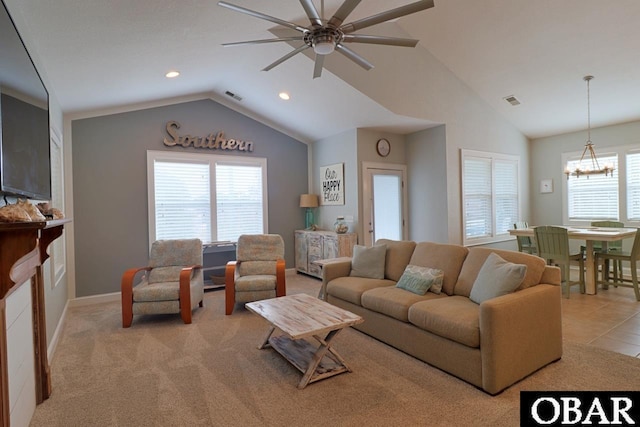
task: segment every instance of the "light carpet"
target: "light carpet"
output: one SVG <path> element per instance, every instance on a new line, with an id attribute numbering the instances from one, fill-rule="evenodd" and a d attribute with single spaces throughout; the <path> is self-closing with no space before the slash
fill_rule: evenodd
<path id="1" fill-rule="evenodd" d="M 136 316 L 130 329 L 122 329 L 119 302 L 73 308 L 68 311 L 66 324 L 51 364 L 53 389 L 51 397 L 36 408 L 31 426 L 307 426 L 409 426 L 519 426 L 519 394 L 521 390 L 640 390 L 640 360 L 593 347 L 565 342 L 563 358 L 528 377 L 496 396 L 490 396 L 470 385 L 353 329 L 347 329 L 336 337 L 334 345 L 354 371 L 311 384 L 302 390 L 296 388 L 302 374 L 272 349 L 256 349 L 267 331 L 266 321 L 238 306 L 232 316 L 224 316 L 224 291 L 212 291 L 205 294 L 205 307 L 195 310 L 192 325 L 183 325 L 179 315 Z M 317 294 L 320 281 L 287 273 L 288 294 L 301 293 Z"/>

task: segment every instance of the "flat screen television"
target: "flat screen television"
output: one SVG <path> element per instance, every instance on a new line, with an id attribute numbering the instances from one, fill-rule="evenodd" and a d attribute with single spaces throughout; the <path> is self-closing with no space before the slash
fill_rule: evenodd
<path id="1" fill-rule="evenodd" d="M 51 190 L 50 136 L 49 132 L 48 93 L 11 18 L 4 2 L 0 8 L 0 194 L 23 197 L 40 200 L 51 200 Z"/>

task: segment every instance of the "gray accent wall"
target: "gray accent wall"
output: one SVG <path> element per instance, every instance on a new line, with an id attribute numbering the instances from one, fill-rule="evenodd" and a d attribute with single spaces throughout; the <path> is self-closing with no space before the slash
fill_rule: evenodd
<path id="1" fill-rule="evenodd" d="M 227 138 L 254 142 L 254 152 L 245 154 L 235 151 L 227 154 L 267 158 L 269 232 L 282 235 L 285 241 L 286 268 L 294 267 L 294 230 L 305 227 L 303 212 L 298 206 L 300 194 L 308 192 L 308 176 L 307 145 L 208 99 L 130 112 L 72 121 L 73 149 L 72 156 L 76 281 L 76 297 L 104 294 L 120 291 L 120 279 L 125 269 L 146 265 L 148 260 L 147 150 L 214 153 L 223 155 L 228 152 L 178 147 L 168 147 L 163 144 L 166 122 L 174 120 L 181 124 L 179 135 L 205 136 L 222 130 Z"/>

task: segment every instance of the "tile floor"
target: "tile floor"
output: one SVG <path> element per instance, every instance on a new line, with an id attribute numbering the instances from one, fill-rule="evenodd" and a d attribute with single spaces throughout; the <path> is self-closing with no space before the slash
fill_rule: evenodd
<path id="1" fill-rule="evenodd" d="M 563 319 L 563 336 L 565 341 L 584 343 L 617 352 L 640 358 L 640 302 L 636 301 L 633 289 L 620 287 L 616 288 L 610 287 L 606 290 L 598 289 L 598 295 L 579 294 L 578 288 L 573 288 L 569 299 L 563 297 L 562 301 Z"/>

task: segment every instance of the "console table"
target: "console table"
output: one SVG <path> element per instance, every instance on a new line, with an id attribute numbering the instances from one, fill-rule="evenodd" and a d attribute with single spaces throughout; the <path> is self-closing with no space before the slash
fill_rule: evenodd
<path id="1" fill-rule="evenodd" d="M 14 291 L 22 284 L 30 279 L 32 294 L 33 330 L 35 369 L 36 403 L 40 403 L 49 397 L 51 392 L 51 379 L 47 353 L 46 324 L 42 265 L 48 258 L 47 248 L 56 239 L 62 235 L 64 224 L 70 222 L 70 218 L 61 220 L 9 223 L 0 223 L 0 424 L 7 427 L 10 423 L 9 390 L 7 358 L 8 352 L 6 330 L 6 297 Z"/>
<path id="2" fill-rule="evenodd" d="M 295 230 L 295 266 L 297 271 L 303 273 L 322 279 L 322 270 L 317 261 L 326 259 L 342 257 L 351 257 L 353 253 L 353 248 L 357 243 L 357 233 L 351 233 L 339 234 L 332 231 Z"/>

